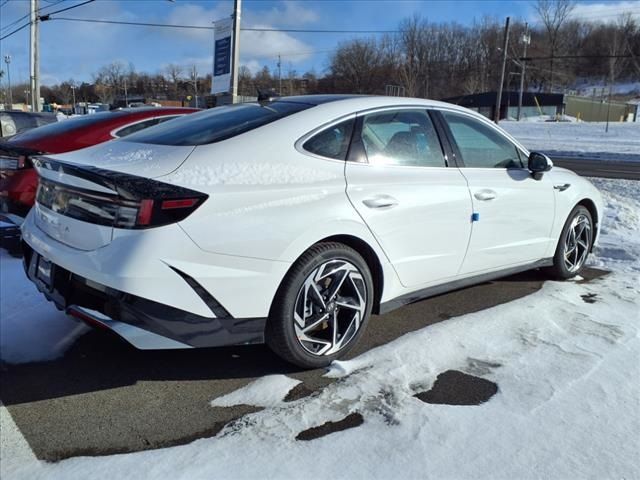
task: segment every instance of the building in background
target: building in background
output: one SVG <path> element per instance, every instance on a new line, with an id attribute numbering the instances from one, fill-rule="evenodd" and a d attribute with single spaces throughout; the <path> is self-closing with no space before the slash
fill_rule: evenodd
<path id="1" fill-rule="evenodd" d="M 559 94 L 524 92 L 523 96 L 521 118 L 544 117 L 561 120 L 566 116 L 573 117 L 578 120 L 592 122 L 603 122 L 608 120 L 612 122 L 633 121 L 638 117 L 638 105 L 630 102 L 613 101 L 609 102 L 605 99 Z M 496 92 L 486 92 L 443 99 L 444 101 L 465 107 L 475 111 L 490 119 L 494 118 L 497 94 Z M 500 119 L 517 119 L 518 101 L 518 91 L 507 91 L 503 93 L 500 111 Z"/>

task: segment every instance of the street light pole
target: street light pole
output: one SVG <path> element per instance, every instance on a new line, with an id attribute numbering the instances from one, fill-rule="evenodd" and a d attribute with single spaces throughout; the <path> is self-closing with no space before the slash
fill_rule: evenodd
<path id="1" fill-rule="evenodd" d="M 281 56 L 282 55 L 278 54 L 278 61 L 277 65 L 278 69 L 278 75 L 279 89 L 279 93 L 278 91 L 279 96 L 282 96 L 282 86 L 281 67 Z"/>
<path id="2" fill-rule="evenodd" d="M 11 86 L 10 67 L 11 59 L 11 55 L 4 55 L 4 60 L 7 66 L 7 71 L 8 91 L 9 109 L 12 109 L 13 107 L 12 90 Z"/>
<path id="3" fill-rule="evenodd" d="M 195 108 L 198 108 L 198 97 L 197 76 L 197 70 L 195 64 L 192 68 L 192 75 L 194 88 Z"/>
<path id="4" fill-rule="evenodd" d="M 127 82 L 127 78 L 125 77 L 123 78 L 124 88 L 125 104 L 125 108 L 128 108 L 128 101 Z"/>
<path id="5" fill-rule="evenodd" d="M 234 0 L 233 29 L 233 52 L 231 73 L 232 77 L 231 81 L 232 85 L 232 103 L 237 103 L 238 99 L 238 81 L 239 59 L 239 49 L 241 16 L 241 6 L 242 0 Z"/>
<path id="6" fill-rule="evenodd" d="M 500 82 L 497 95 L 494 119 L 495 123 L 498 124 L 500 119 L 500 110 L 502 98 L 503 87 L 506 67 L 507 57 L 507 52 L 509 36 L 510 21 L 510 17 L 507 16 L 505 26 L 503 48 L 503 56 L 501 73 Z"/>
<path id="7" fill-rule="evenodd" d="M 31 110 L 34 112 L 40 112 L 40 102 L 39 47 L 39 20 L 38 16 L 39 4 L 39 0 L 31 0 L 30 19 L 30 79 L 31 101 Z"/>
<path id="8" fill-rule="evenodd" d="M 521 68 L 520 83 L 518 105 L 517 116 L 517 120 L 520 121 L 521 119 L 521 114 L 523 98 L 523 94 L 525 74 L 525 67 L 526 69 L 525 59 L 527 52 L 527 48 L 530 42 L 530 37 L 528 29 L 528 24 L 525 24 L 525 32 L 522 37 L 523 45 L 523 57 L 521 60 Z"/>

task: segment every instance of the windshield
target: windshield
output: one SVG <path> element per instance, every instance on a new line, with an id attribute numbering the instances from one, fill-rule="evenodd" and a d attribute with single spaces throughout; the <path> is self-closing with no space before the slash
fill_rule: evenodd
<path id="1" fill-rule="evenodd" d="M 122 141 L 153 144 L 181 146 L 193 146 L 213 143 L 224 140 L 249 131 L 314 106 L 311 104 L 281 101 L 275 101 L 267 104 L 249 103 L 231 105 L 215 108 L 183 117 L 167 123 L 158 125 L 126 137 Z"/>

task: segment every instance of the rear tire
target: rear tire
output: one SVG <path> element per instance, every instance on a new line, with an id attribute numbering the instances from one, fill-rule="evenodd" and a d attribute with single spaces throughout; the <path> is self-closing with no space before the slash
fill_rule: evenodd
<path id="1" fill-rule="evenodd" d="M 314 245 L 297 260 L 285 277 L 275 297 L 265 331 L 266 343 L 278 355 L 287 361 L 303 368 L 317 368 L 326 366 L 336 359 L 343 357 L 355 346 L 365 329 L 371 313 L 374 294 L 372 277 L 366 262 L 354 249 L 339 243 L 327 242 Z"/>
<path id="2" fill-rule="evenodd" d="M 564 225 L 556 250 L 553 260 L 553 266 L 548 269 L 549 274 L 554 278 L 561 280 L 569 279 L 579 274 L 584 268 L 589 253 L 592 247 L 594 230 L 592 217 L 588 209 L 580 204 L 573 209 Z"/>

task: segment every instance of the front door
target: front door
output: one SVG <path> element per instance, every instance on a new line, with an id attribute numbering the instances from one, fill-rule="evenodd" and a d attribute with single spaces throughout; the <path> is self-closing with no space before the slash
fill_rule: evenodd
<path id="1" fill-rule="evenodd" d="M 460 268 L 468 244 L 471 228 L 471 202 L 465 178 L 457 168 L 448 167 L 437 133 L 427 111 L 423 109 L 390 109 L 359 115 L 351 151 L 359 158 L 346 163 L 347 192 L 349 199 L 375 236 L 397 273 L 403 285 L 410 288 L 455 276 Z"/>
<path id="2" fill-rule="evenodd" d="M 460 273 L 464 275 L 517 265 L 542 259 L 553 240 L 550 236 L 555 212 L 554 190 L 549 175 L 535 180 L 527 168 L 523 152 L 496 128 L 469 115 L 442 111 L 443 115 L 454 141 L 454 149 L 460 169 L 468 183 L 473 205 L 474 217 L 471 239 L 465 260 Z"/>

